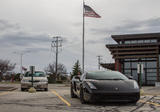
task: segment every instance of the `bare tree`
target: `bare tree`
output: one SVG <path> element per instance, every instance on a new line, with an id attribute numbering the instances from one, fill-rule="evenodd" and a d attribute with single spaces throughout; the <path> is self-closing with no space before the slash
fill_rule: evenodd
<path id="1" fill-rule="evenodd" d="M 4 60 L 0 59 L 0 80 L 2 80 L 3 76 L 3 74 L 9 71 L 12 71 L 15 67 L 16 64 L 15 63 L 11 63 L 10 60 Z"/>
<path id="2" fill-rule="evenodd" d="M 58 64 L 57 67 L 57 76 L 56 73 L 56 63 L 52 63 L 50 64 L 44 69 L 46 73 L 48 73 L 52 75 L 52 77 L 57 78 L 55 79 L 59 80 L 60 75 L 66 74 L 67 72 L 67 71 L 66 67 L 62 64 Z"/>

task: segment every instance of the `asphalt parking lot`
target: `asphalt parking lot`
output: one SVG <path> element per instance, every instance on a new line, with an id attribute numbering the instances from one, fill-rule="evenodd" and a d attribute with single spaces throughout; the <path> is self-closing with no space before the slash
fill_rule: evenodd
<path id="1" fill-rule="evenodd" d="M 0 112 L 49 112 L 160 112 L 160 95 L 158 94 L 153 94 L 152 96 L 151 92 L 148 96 L 146 93 L 143 97 L 142 95 L 141 98 L 137 103 L 138 104 L 126 103 L 109 103 L 85 104 L 81 104 L 79 99 L 75 98 L 70 98 L 70 87 L 63 84 L 57 84 L 49 85 L 49 91 L 47 92 L 42 91 L 38 91 L 35 93 L 28 93 L 27 91 L 23 92 L 20 91 L 20 86 L 19 84 L 15 84 L 11 86 L 15 86 L 19 89 L 12 91 L 0 91 Z"/>

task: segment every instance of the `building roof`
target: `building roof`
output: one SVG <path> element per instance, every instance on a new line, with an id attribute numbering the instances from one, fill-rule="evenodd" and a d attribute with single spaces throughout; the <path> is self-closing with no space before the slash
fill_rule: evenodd
<path id="1" fill-rule="evenodd" d="M 112 35 L 111 37 L 117 42 L 119 42 L 121 40 L 136 40 L 149 39 L 155 39 L 159 38 L 160 40 L 160 33 L 145 33 L 141 34 L 132 34 L 118 35 Z"/>
<path id="2" fill-rule="evenodd" d="M 148 43 L 146 44 L 118 44 L 106 45 L 106 46 L 110 51 L 112 56 L 114 56 L 111 58 L 120 59 L 126 59 L 141 58 L 157 58 L 159 55 L 159 51 L 160 53 L 159 49 L 160 43 Z"/>

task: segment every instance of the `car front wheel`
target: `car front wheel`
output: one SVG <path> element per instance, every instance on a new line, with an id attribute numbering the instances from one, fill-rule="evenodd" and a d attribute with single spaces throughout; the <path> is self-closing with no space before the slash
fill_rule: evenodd
<path id="1" fill-rule="evenodd" d="M 132 100 L 131 103 L 136 104 L 138 100 Z"/>
<path id="2" fill-rule="evenodd" d="M 85 104 L 86 102 L 84 98 L 84 92 L 82 86 L 80 89 L 80 100 L 82 104 Z"/>
<path id="3" fill-rule="evenodd" d="M 71 98 L 76 98 L 76 96 L 73 91 L 73 87 L 71 83 L 70 94 L 71 92 Z"/>
<path id="4" fill-rule="evenodd" d="M 43 89 L 46 91 L 48 91 L 48 88 Z"/>

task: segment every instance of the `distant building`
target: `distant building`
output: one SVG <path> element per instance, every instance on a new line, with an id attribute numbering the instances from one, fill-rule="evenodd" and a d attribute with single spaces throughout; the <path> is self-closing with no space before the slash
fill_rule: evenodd
<path id="1" fill-rule="evenodd" d="M 100 65 L 106 68 L 119 71 L 125 74 L 125 75 L 129 75 L 133 76 L 134 79 L 138 81 L 139 78 L 137 74 L 137 64 L 139 63 L 143 64 L 144 68 L 144 72 L 142 75 L 142 79 L 143 85 L 153 85 L 156 83 L 154 82 L 160 81 L 160 38 L 160 33 L 148 33 L 144 34 L 136 34 L 118 35 L 112 35 L 112 38 L 118 43 L 116 44 L 107 44 L 106 47 L 110 50 L 111 54 L 115 60 L 115 63 L 104 63 Z"/>

